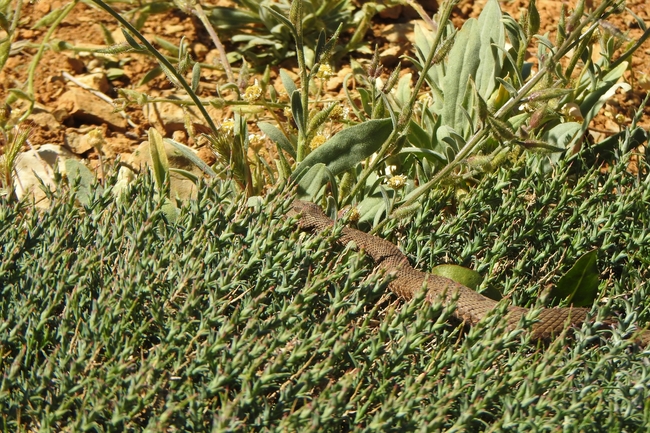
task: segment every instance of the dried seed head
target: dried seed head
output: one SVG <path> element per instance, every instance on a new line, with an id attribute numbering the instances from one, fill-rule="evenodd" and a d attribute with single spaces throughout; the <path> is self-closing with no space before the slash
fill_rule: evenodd
<path id="1" fill-rule="evenodd" d="M 318 71 L 316 75 L 318 78 L 325 79 L 329 79 L 334 73 L 333 68 L 328 63 L 325 63 L 321 64 Z"/>
<path id="2" fill-rule="evenodd" d="M 373 58 L 370 65 L 368 69 L 368 74 L 369 78 L 374 79 L 380 77 L 383 69 L 379 62 L 379 52 L 376 46 L 373 57 Z"/>
<path id="3" fill-rule="evenodd" d="M 332 110 L 330 114 L 330 119 L 333 120 L 340 120 L 347 119 L 349 115 L 349 108 L 341 105 L 342 104 L 336 104 L 332 109 Z"/>
<path id="4" fill-rule="evenodd" d="M 397 83 L 399 79 L 399 75 L 401 70 L 401 62 L 393 71 L 385 84 L 382 89 L 382 92 L 387 94 L 388 93 L 394 88 Z"/>
<path id="5" fill-rule="evenodd" d="M 223 121 L 219 127 L 219 131 L 226 135 L 233 135 L 234 133 L 234 127 L 235 125 L 233 120 L 229 119 L 224 121 Z"/>
<path id="6" fill-rule="evenodd" d="M 407 177 L 403 175 L 395 175 L 386 180 L 386 184 L 391 188 L 397 190 L 398 190 L 404 187 L 406 183 L 407 179 Z"/>
<path id="7" fill-rule="evenodd" d="M 257 78 L 252 86 L 248 86 L 245 90 L 243 97 L 246 102 L 252 103 L 256 101 L 260 98 L 262 94 L 262 90 L 260 86 L 259 85 Z"/>
<path id="8" fill-rule="evenodd" d="M 357 223 L 360 219 L 360 214 L 359 209 L 355 206 L 346 206 L 338 212 L 337 217 L 340 219 L 346 218 L 348 222 Z"/>
<path id="9" fill-rule="evenodd" d="M 101 152 L 102 149 L 105 142 L 102 132 L 98 129 L 94 129 L 85 134 L 89 144 L 98 151 Z"/>
<path id="10" fill-rule="evenodd" d="M 323 144 L 327 141 L 327 139 L 324 135 L 320 134 L 317 134 L 311 141 L 309 146 L 311 150 L 314 150 Z"/>

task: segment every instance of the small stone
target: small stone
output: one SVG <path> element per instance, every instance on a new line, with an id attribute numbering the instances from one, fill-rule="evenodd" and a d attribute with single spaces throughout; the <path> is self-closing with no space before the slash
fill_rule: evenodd
<path id="1" fill-rule="evenodd" d="M 74 155 L 60 145 L 50 144 L 44 144 L 37 150 L 31 150 L 19 154 L 16 162 L 14 180 L 18 199 L 22 199 L 28 195 L 32 195 L 36 207 L 45 208 L 49 207 L 49 201 L 41 187 L 41 182 L 52 190 L 55 190 L 54 173 L 54 168 L 58 165 L 58 169 L 62 171 L 66 159 L 74 158 Z"/>
<path id="2" fill-rule="evenodd" d="M 67 56 L 66 61 L 68 65 L 74 74 L 81 74 L 85 69 L 85 65 L 83 61 L 75 57 Z"/>
<path id="3" fill-rule="evenodd" d="M 55 131 L 61 128 L 62 126 L 55 116 L 49 113 L 45 112 L 39 112 L 31 115 L 29 119 L 35 124 L 42 128 L 44 128 L 50 131 Z"/>
<path id="4" fill-rule="evenodd" d="M 148 104 L 143 107 L 143 111 L 150 124 L 161 124 L 168 133 L 180 129 L 184 129 L 185 118 L 185 114 L 182 108 L 176 104 L 165 102 L 158 103 Z"/>
<path id="5" fill-rule="evenodd" d="M 164 34 L 168 35 L 172 35 L 177 33 L 181 33 L 185 32 L 185 25 L 181 24 L 176 24 L 174 25 L 169 25 L 164 27 Z"/>
<path id="6" fill-rule="evenodd" d="M 380 58 L 384 66 L 388 67 L 393 65 L 397 63 L 399 59 L 399 57 L 403 52 L 403 48 L 399 46 L 392 46 L 380 52 Z"/>
<path id="7" fill-rule="evenodd" d="M 406 44 L 410 42 L 408 35 L 413 34 L 414 28 L 414 24 L 410 22 L 406 23 L 398 23 L 386 25 L 382 31 L 382 35 L 386 38 L 387 41 L 393 44 Z"/>
<path id="8" fill-rule="evenodd" d="M 214 152 L 209 148 L 204 146 L 204 147 L 199 148 L 197 153 L 200 159 L 204 161 L 207 164 L 211 166 L 216 163 L 216 156 Z"/>
<path id="9" fill-rule="evenodd" d="M 187 132 L 184 130 L 177 130 L 172 133 L 172 139 L 175 141 L 179 142 L 179 143 L 187 145 Z"/>
<path id="10" fill-rule="evenodd" d="M 35 2 L 33 8 L 34 8 L 34 12 L 41 15 L 45 15 L 51 11 L 51 6 L 52 8 L 51 2 L 47 2 L 44 1 L 40 2 Z"/>
<path id="11" fill-rule="evenodd" d="M 220 60 L 220 54 L 218 50 L 217 49 L 213 49 L 209 51 L 208 51 L 205 56 L 205 63 L 212 65 L 218 65 L 221 63 Z"/>
<path id="12" fill-rule="evenodd" d="M 101 124 L 106 123 L 112 130 L 122 131 L 126 130 L 127 123 L 125 119 L 118 114 L 113 112 L 114 108 L 111 104 L 102 100 L 88 92 L 82 89 L 73 88 L 64 93 L 61 97 L 58 102 L 57 110 L 65 110 L 71 118 L 80 123 Z"/>
<path id="13" fill-rule="evenodd" d="M 111 32 L 111 36 L 115 43 L 118 44 L 126 42 L 126 39 L 120 27 L 117 27 L 116 29 Z"/>
<path id="14" fill-rule="evenodd" d="M 88 139 L 87 134 L 80 133 L 74 130 L 70 129 L 65 133 L 65 144 L 73 153 L 77 155 L 81 155 L 89 151 L 93 148 Z"/>
<path id="15" fill-rule="evenodd" d="M 102 72 L 97 72 L 83 75 L 77 78 L 78 81 L 87 86 L 91 88 L 99 91 L 103 93 L 107 93 L 110 89 L 110 85 L 107 79 L 105 74 Z"/>
<path id="16" fill-rule="evenodd" d="M 389 7 L 384 9 L 379 12 L 379 16 L 384 19 L 396 19 L 400 17 L 402 13 L 402 9 L 403 9 L 401 5 L 397 5 L 399 6 Z"/>
<path id="17" fill-rule="evenodd" d="M 209 51 L 208 47 L 203 44 L 199 42 L 197 42 L 193 44 L 192 48 L 194 53 L 197 58 L 204 58 L 207 54 Z"/>

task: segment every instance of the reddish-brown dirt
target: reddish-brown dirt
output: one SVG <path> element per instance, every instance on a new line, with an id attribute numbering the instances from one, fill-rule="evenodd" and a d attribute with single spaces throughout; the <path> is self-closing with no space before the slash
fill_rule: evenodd
<path id="1" fill-rule="evenodd" d="M 71 142 L 70 137 L 81 136 L 91 128 L 99 127 L 106 141 L 104 149 L 109 157 L 130 154 L 146 137 L 146 130 L 153 125 L 141 107 L 132 104 L 125 110 L 131 122 L 124 127 L 117 127 L 105 119 L 90 116 L 66 117 L 63 113 L 70 109 L 70 101 L 62 97 L 67 91 L 79 87 L 65 78 L 64 72 L 76 78 L 82 78 L 93 72 L 106 72 L 111 68 L 121 68 L 124 72 L 103 85 L 104 93 L 113 100 L 118 97 L 117 89 L 126 88 L 145 93 L 150 97 L 163 97 L 178 93 L 166 79 L 159 77 L 141 86 L 136 85 L 156 64 L 151 58 L 131 53 L 105 57 L 84 53 L 83 49 L 107 44 L 101 26 L 116 35 L 117 24 L 111 16 L 99 9 L 79 3 L 54 33 L 53 40 L 67 42 L 76 49 L 46 50 L 35 71 L 34 78 L 35 109 L 29 120 L 33 130 L 30 137 L 31 146 L 47 143 L 61 144 Z M 48 28 L 33 29 L 34 24 L 49 12 L 68 3 L 60 0 L 25 3 L 20 28 L 12 52 L 4 68 L 0 73 L 0 101 L 6 100 L 10 88 L 26 90 L 30 64 Z M 633 88 L 627 93 L 618 92 L 591 126 L 596 130 L 601 131 L 604 137 L 628 123 L 645 96 L 648 88 L 641 85 L 640 80 L 650 73 L 650 42 L 646 42 L 636 53 L 624 78 Z M 199 21 L 175 9 L 165 13 L 149 16 L 142 31 L 150 41 L 157 35 L 177 45 L 183 36 L 189 42 L 194 60 L 209 62 L 214 53 L 211 40 Z M 402 28 L 398 25 L 410 19 L 411 14 L 403 14 L 395 19 L 377 17 L 371 31 L 367 35 L 372 45 L 378 44 L 385 49 L 389 49 L 393 40 L 404 40 L 404 35 L 394 35 Z M 542 21 L 542 33 L 555 28 L 562 2 L 557 0 L 536 0 Z M 201 80 L 201 97 L 214 96 L 218 87 L 226 82 L 223 72 L 215 70 L 204 70 Z M 459 26 L 468 17 L 477 16 L 487 0 L 461 0 L 454 13 L 454 23 Z M 643 33 L 630 14 L 622 14 L 607 20 L 634 41 Z M 627 6 L 648 23 L 650 19 L 646 0 L 627 0 Z M 516 18 L 527 6 L 528 0 L 501 1 L 502 8 Z M 166 132 L 181 141 L 194 145 L 180 127 Z M 334 96 L 339 95 L 341 72 L 326 88 Z M 86 147 L 75 150 L 83 157 L 94 161 L 97 157 L 95 150 Z M 229 110 L 211 110 L 217 123 L 233 115 Z M 27 108 L 27 103 L 19 100 L 13 104 L 14 116 Z M 650 108 L 645 107 L 641 127 L 650 128 Z M 211 162 L 210 152 L 204 150 L 200 155 Z M 387 70 L 391 67 L 391 57 L 386 56 Z M 87 93 L 88 101 L 97 97 Z M 566 6 L 573 7 L 570 0 Z M 409 50 L 408 44 L 401 43 Z"/>

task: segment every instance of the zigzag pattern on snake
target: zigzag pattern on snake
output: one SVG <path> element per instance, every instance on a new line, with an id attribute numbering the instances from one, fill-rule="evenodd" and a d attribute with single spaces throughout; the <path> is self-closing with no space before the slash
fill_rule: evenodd
<path id="1" fill-rule="evenodd" d="M 406 257 L 395 245 L 388 241 L 353 228 L 343 227 L 338 241 L 344 245 L 353 241 L 357 248 L 366 252 L 373 260 L 378 269 L 391 274 L 393 278 L 389 283 L 389 287 L 397 296 L 409 301 L 426 286 L 426 299 L 431 302 L 442 301 L 445 306 L 455 303 L 454 317 L 470 325 L 474 325 L 496 308 L 497 302 L 478 293 L 470 288 L 446 278 L 419 271 L 413 268 Z M 537 339 L 549 339 L 560 334 L 567 325 L 580 326 L 587 318 L 588 308 L 545 308 L 540 311 L 537 322 L 532 326 L 532 338 Z M 324 214 L 321 208 L 313 203 L 294 200 L 289 216 L 299 216 L 298 224 L 302 230 L 320 232 L 332 226 L 334 222 Z M 528 308 L 509 306 L 505 317 L 507 330 L 513 330 L 518 328 L 521 318 L 529 312 Z M 650 331 L 640 331 L 636 337 L 639 344 L 646 346 L 650 343 Z"/>

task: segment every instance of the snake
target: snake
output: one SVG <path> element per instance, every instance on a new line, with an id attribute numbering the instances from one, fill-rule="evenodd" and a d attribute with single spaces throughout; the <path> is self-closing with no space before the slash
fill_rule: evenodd
<path id="1" fill-rule="evenodd" d="M 336 241 L 343 245 L 354 245 L 372 258 L 378 272 L 384 272 L 391 276 L 387 285 L 391 291 L 399 297 L 407 301 L 426 290 L 425 299 L 432 303 L 441 302 L 443 306 L 453 308 L 453 317 L 466 324 L 473 326 L 477 324 L 497 308 L 498 302 L 481 294 L 470 288 L 448 278 L 420 271 L 411 266 L 407 257 L 396 245 L 384 239 L 350 227 L 343 226 Z M 578 327 L 588 319 L 589 308 L 580 307 L 553 307 L 540 308 L 536 320 L 529 331 L 533 340 L 543 340 L 548 341 L 558 336 L 566 329 Z M 288 215 L 298 218 L 298 225 L 301 230 L 319 233 L 332 228 L 335 224 L 316 203 L 300 200 L 294 200 Z M 505 329 L 511 331 L 521 328 L 522 318 L 530 313 L 530 308 L 510 305 L 504 313 Z M 643 346 L 650 345 L 650 330 L 641 330 L 635 334 L 635 342 Z M 606 319 L 603 323 L 611 324 L 614 322 Z"/>

